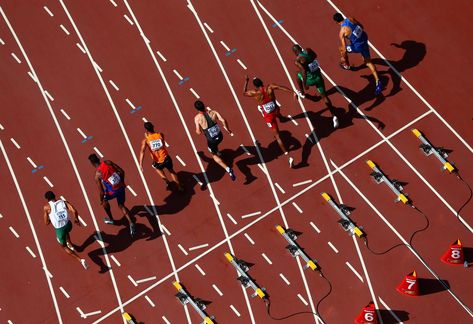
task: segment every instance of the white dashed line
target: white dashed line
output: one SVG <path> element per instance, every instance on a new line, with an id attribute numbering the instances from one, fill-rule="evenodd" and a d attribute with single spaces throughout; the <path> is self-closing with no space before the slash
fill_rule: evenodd
<path id="1" fill-rule="evenodd" d="M 186 166 L 185 162 L 177 155 L 176 154 L 176 159 L 184 166 Z"/>
<path id="2" fill-rule="evenodd" d="M 244 70 L 247 70 L 247 68 L 245 64 L 239 59 L 237 59 L 237 61 Z"/>
<path id="3" fill-rule="evenodd" d="M 251 155 L 247 148 L 242 144 L 240 144 L 240 145 L 247 155 Z"/>
<path id="4" fill-rule="evenodd" d="M 364 282 L 362 277 L 354 268 L 347 260 L 346 264 L 359 279 L 362 282 Z"/>
<path id="5" fill-rule="evenodd" d="M 316 225 L 312 222 L 310 222 L 310 225 L 314 228 L 316 232 L 320 234 L 321 231 L 320 231 Z"/>
<path id="6" fill-rule="evenodd" d="M 81 44 L 77 43 L 76 42 L 77 47 L 85 54 L 86 54 L 86 51 Z"/>
<path id="7" fill-rule="evenodd" d="M 132 20 L 125 14 L 124 13 L 124 17 L 129 23 L 129 24 L 133 26 L 134 24 Z"/>
<path id="8" fill-rule="evenodd" d="M 287 115 L 288 119 L 289 117 L 290 119 L 294 124 L 294 125 L 298 126 L 298 124 L 296 120 L 290 115 Z"/>
<path id="9" fill-rule="evenodd" d="M 45 95 L 46 95 L 51 102 L 55 100 L 54 99 L 50 93 L 46 90 L 44 90 Z"/>
<path id="10" fill-rule="evenodd" d="M 163 54 L 158 51 L 156 52 L 165 63 L 167 60 L 164 56 Z"/>
<path id="11" fill-rule="evenodd" d="M 95 147 L 93 148 L 95 152 L 99 155 L 100 158 L 103 158 L 104 156 L 99 150 L 97 147 Z"/>
<path id="12" fill-rule="evenodd" d="M 67 35 L 68 35 L 69 37 L 70 33 L 66 28 L 66 27 L 61 24 L 60 27 L 66 34 Z"/>
<path id="13" fill-rule="evenodd" d="M 278 189 L 278 191 L 279 189 L 281 193 L 285 194 L 285 192 L 282 188 L 278 183 L 275 183 L 275 185 Z"/>
<path id="14" fill-rule="evenodd" d="M 127 98 L 126 97 L 126 102 L 133 108 L 131 109 L 136 109 L 132 102 Z"/>
<path id="15" fill-rule="evenodd" d="M 205 22 L 203 23 L 206 28 L 212 33 L 214 33 L 214 32 L 210 26 Z"/>
<path id="16" fill-rule="evenodd" d="M 220 203 L 213 194 L 210 194 L 210 197 L 214 200 L 217 205 L 220 205 Z"/>
<path id="17" fill-rule="evenodd" d="M 43 267 L 43 269 L 48 277 L 51 279 L 53 278 L 53 276 L 51 272 L 50 273 L 48 269 Z"/>
<path id="18" fill-rule="evenodd" d="M 149 121 L 144 117 L 142 117 L 142 121 L 145 123 Z"/>
<path id="19" fill-rule="evenodd" d="M 281 273 L 279 275 L 284 282 L 288 285 L 290 285 L 290 283 L 286 277 Z"/>
<path id="20" fill-rule="evenodd" d="M 272 265 L 272 261 L 267 257 L 265 253 L 262 253 L 262 257 L 268 262 L 268 264 Z"/>
<path id="21" fill-rule="evenodd" d="M 54 186 L 49 179 L 45 176 L 43 178 L 46 183 L 52 188 L 54 187 Z"/>
<path id="22" fill-rule="evenodd" d="M 337 248 L 329 241 L 328 240 L 328 245 L 331 247 L 334 252 L 338 254 L 339 252 Z"/>
<path id="23" fill-rule="evenodd" d="M 55 15 L 50 11 L 51 10 L 47 7 L 45 6 L 43 7 L 46 12 L 52 17 Z"/>
<path id="24" fill-rule="evenodd" d="M 77 130 L 81 136 L 85 139 L 87 138 L 87 137 L 83 131 L 79 128 L 77 128 Z"/>
<path id="25" fill-rule="evenodd" d="M 311 178 L 310 180 L 308 180 L 296 183 L 292 185 L 294 187 L 301 186 L 312 182 Z"/>
<path id="26" fill-rule="evenodd" d="M 117 8 L 117 5 L 115 1 L 113 0 L 109 0 L 115 8 L 116 6 Z"/>
<path id="27" fill-rule="evenodd" d="M 109 80 L 109 82 L 116 91 L 119 91 L 119 87 L 111 80 Z"/>
<path id="28" fill-rule="evenodd" d="M 155 305 L 151 299 L 146 295 L 145 294 L 145 298 L 149 303 L 152 307 L 155 307 Z"/>
<path id="29" fill-rule="evenodd" d="M 78 217 L 80 222 L 83 226 L 87 226 L 87 225 L 83 219 L 79 216 Z"/>
<path id="30" fill-rule="evenodd" d="M 197 264 L 195 264 L 196 269 L 204 276 L 206 275 L 206 274 L 201 267 Z"/>
<path id="31" fill-rule="evenodd" d="M 240 317 L 241 316 L 239 312 L 237 310 L 233 305 L 230 305 L 230 307 L 237 316 Z"/>
<path id="32" fill-rule="evenodd" d="M 133 195 L 134 196 L 136 197 L 137 195 L 135 191 L 134 191 L 130 185 L 127 185 L 126 187 Z"/>
<path id="33" fill-rule="evenodd" d="M 1 45 L 5 45 L 5 43 L 0 37 L 0 43 Z"/>
<path id="34" fill-rule="evenodd" d="M 161 225 L 162 231 L 164 232 L 169 236 L 171 236 L 171 234 L 169 230 L 162 224 Z"/>
<path id="35" fill-rule="evenodd" d="M 163 314 L 162 318 L 166 324 L 171 324 L 171 322 L 169 322 L 169 321 Z"/>
<path id="36" fill-rule="evenodd" d="M 82 310 L 78 307 L 76 307 L 76 309 L 79 313 L 82 319 L 83 317 L 84 319 L 84 314 Z"/>
<path id="37" fill-rule="evenodd" d="M 143 278 L 145 279 L 136 280 L 136 283 L 140 284 L 141 283 L 148 282 L 146 281 L 151 281 L 156 279 L 156 276 L 151 276 L 153 277 Z"/>
<path id="38" fill-rule="evenodd" d="M 257 164 L 259 168 L 260 168 L 262 172 L 266 174 L 266 170 L 265 169 L 261 164 L 262 163 L 259 163 Z"/>
<path id="39" fill-rule="evenodd" d="M 70 297 L 70 296 L 62 286 L 59 287 L 59 288 L 66 298 L 69 299 Z"/>
<path id="40" fill-rule="evenodd" d="M 18 64 L 22 64 L 21 63 L 20 59 L 16 56 L 16 54 L 12 52 L 11 54 L 13 58 L 17 61 Z"/>
<path id="41" fill-rule="evenodd" d="M 90 317 L 91 316 L 96 315 L 101 313 L 101 310 L 97 310 L 99 311 L 89 312 L 91 313 L 84 314 L 84 318 Z"/>
<path id="42" fill-rule="evenodd" d="M 296 210 L 300 213 L 303 213 L 302 209 L 294 202 L 292 202 L 292 204 Z"/>
<path id="43" fill-rule="evenodd" d="M 219 288 L 214 284 L 212 284 L 212 286 L 214 289 L 219 295 L 219 296 L 223 296 L 223 294 Z"/>
<path id="44" fill-rule="evenodd" d="M 97 70 L 98 69 L 101 74 L 103 71 L 101 67 L 94 61 L 93 62 L 94 68 L 95 66 Z"/>
<path id="45" fill-rule="evenodd" d="M 255 243 L 250 236 L 246 233 L 244 233 L 244 235 L 252 245 L 255 245 Z"/>
<path id="46" fill-rule="evenodd" d="M 128 278 L 135 287 L 139 286 L 138 285 L 135 281 L 131 276 L 132 275 L 128 275 Z"/>
<path id="47" fill-rule="evenodd" d="M 197 183 L 201 186 L 204 184 L 199 180 L 199 178 L 197 176 L 197 175 L 194 174 L 193 177 Z"/>
<path id="48" fill-rule="evenodd" d="M 221 45 L 227 50 L 225 51 L 230 51 L 230 48 L 222 41 L 220 41 Z"/>
<path id="49" fill-rule="evenodd" d="M 0 213 L 0 219 L 4 218 L 3 217 L 2 213 L 1 215 Z"/>
<path id="50" fill-rule="evenodd" d="M 10 139 L 13 144 L 14 144 L 17 149 L 21 149 L 20 145 L 15 141 L 16 140 L 12 138 Z"/>
<path id="51" fill-rule="evenodd" d="M 181 244 L 178 244 L 179 249 L 180 249 L 187 257 L 188 253 Z"/>
<path id="52" fill-rule="evenodd" d="M 119 261 L 118 261 L 114 255 L 110 255 L 112 260 L 113 260 L 118 267 L 122 266 L 121 265 Z"/>
<path id="53" fill-rule="evenodd" d="M 37 82 L 36 78 L 35 78 L 31 72 L 29 72 L 31 71 L 27 72 L 30 77 L 31 77 L 34 82 Z"/>
<path id="54" fill-rule="evenodd" d="M 227 212 L 227 216 L 236 226 L 237 224 L 237 223 L 235 219 L 228 213 Z"/>
<path id="55" fill-rule="evenodd" d="M 30 253 L 33 258 L 36 258 L 36 256 L 32 250 L 29 246 L 26 246 L 26 250 Z"/>
<path id="56" fill-rule="evenodd" d="M 179 73 L 178 71 L 174 69 L 173 71 L 176 76 L 181 80 L 183 80 L 183 78 Z"/>
<path id="57" fill-rule="evenodd" d="M 193 88 L 191 88 L 189 89 L 194 96 L 198 99 L 200 99 L 200 97 Z"/>
<path id="58" fill-rule="evenodd" d="M 305 300 L 301 294 L 297 294 L 298 297 L 302 302 L 305 306 L 308 306 L 308 304 L 306 300 Z"/>
<path id="59" fill-rule="evenodd" d="M 0 130 L 4 130 L 4 128 L 2 124 L 0 124 Z"/>
<path id="60" fill-rule="evenodd" d="M 306 133 L 305 136 L 312 144 L 313 142 L 313 141 L 311 137 Z"/>
<path id="61" fill-rule="evenodd" d="M 71 120 L 70 116 L 62 109 L 60 110 L 63 115 L 64 115 L 66 119 Z"/>
<path id="62" fill-rule="evenodd" d="M 27 161 L 34 167 L 32 168 L 37 168 L 37 166 L 30 157 L 27 157 Z"/>
<path id="63" fill-rule="evenodd" d="M 189 251 L 191 251 L 207 247 L 208 246 L 210 245 L 207 243 L 205 244 L 204 244 L 188 248 Z"/>
<path id="64" fill-rule="evenodd" d="M 242 220 L 243 219 L 259 215 L 261 214 L 261 211 L 257 211 L 259 212 L 255 212 L 241 216 Z"/>

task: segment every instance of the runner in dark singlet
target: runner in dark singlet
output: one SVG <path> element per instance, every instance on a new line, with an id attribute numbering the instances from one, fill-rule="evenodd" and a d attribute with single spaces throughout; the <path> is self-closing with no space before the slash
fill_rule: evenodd
<path id="1" fill-rule="evenodd" d="M 213 160 L 223 168 L 229 175 L 233 182 L 237 179 L 232 168 L 226 165 L 221 158 L 221 154 L 217 146 L 223 141 L 223 136 L 220 127 L 217 123 L 219 120 L 223 125 L 224 129 L 231 135 L 233 136 L 233 134 L 229 128 L 227 121 L 215 110 L 210 110 L 206 111 L 205 104 L 199 100 L 194 103 L 194 107 L 200 112 L 194 118 L 196 129 L 196 133 L 200 135 L 203 132 L 207 140 L 208 150 L 212 154 Z"/>

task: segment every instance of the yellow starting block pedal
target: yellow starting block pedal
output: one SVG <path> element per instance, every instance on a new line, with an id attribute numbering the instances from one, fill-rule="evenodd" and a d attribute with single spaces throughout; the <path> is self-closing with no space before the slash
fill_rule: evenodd
<path id="1" fill-rule="evenodd" d="M 336 212 L 340 216 L 340 220 L 338 222 L 342 227 L 346 231 L 352 235 L 354 234 L 361 238 L 364 234 L 359 227 L 357 227 L 349 217 L 350 213 L 349 209 L 343 205 L 339 205 L 331 198 L 329 194 L 323 192 L 321 195 Z"/>
<path id="2" fill-rule="evenodd" d="M 412 129 L 412 131 L 416 137 L 418 137 L 421 142 L 419 147 L 423 152 L 426 156 L 433 155 L 441 162 L 443 166 L 442 169 L 450 172 L 451 173 L 456 171 L 456 169 L 447 159 L 448 154 L 443 148 L 435 147 L 420 131 L 416 129 Z"/>
<path id="3" fill-rule="evenodd" d="M 135 324 L 135 323 L 131 316 L 126 312 L 122 313 L 122 315 L 124 319 L 127 323 L 128 324 Z"/>
<path id="4" fill-rule="evenodd" d="M 190 304 L 202 319 L 204 323 L 213 324 L 214 317 L 208 315 L 205 311 L 206 306 L 201 299 L 193 297 L 192 295 L 188 293 L 186 289 L 177 281 L 172 282 L 174 286 L 179 292 L 175 295 L 182 305 Z"/>
<path id="5" fill-rule="evenodd" d="M 400 201 L 405 204 L 411 203 L 407 197 L 407 194 L 403 193 L 403 188 L 400 182 L 396 180 L 390 180 L 384 173 L 375 163 L 368 159 L 367 163 L 372 169 L 373 171 L 370 175 L 378 185 L 383 182 L 395 193 L 396 197 L 395 203 Z"/>
<path id="6" fill-rule="evenodd" d="M 312 270 L 316 270 L 317 268 L 316 263 L 309 258 L 309 257 L 304 251 L 295 241 L 297 237 L 295 232 L 289 229 L 285 229 L 281 226 L 280 225 L 276 225 L 276 227 L 278 231 L 286 240 L 289 244 L 286 248 L 291 254 L 294 257 L 299 256 L 303 257 L 302 258 L 306 263 L 306 264 L 303 269 L 311 268 Z"/>
<path id="7" fill-rule="evenodd" d="M 234 266 L 240 276 L 236 279 L 246 288 L 250 287 L 255 291 L 251 296 L 253 297 L 258 296 L 262 298 L 266 297 L 264 292 L 265 288 L 260 288 L 256 283 L 253 278 L 248 275 L 247 272 L 249 269 L 249 267 L 245 261 L 238 259 L 229 253 L 228 252 L 224 255 L 230 263 Z"/>

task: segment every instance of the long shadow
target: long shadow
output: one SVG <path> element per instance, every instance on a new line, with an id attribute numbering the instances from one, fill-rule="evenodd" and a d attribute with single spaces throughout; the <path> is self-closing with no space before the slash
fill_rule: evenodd
<path id="1" fill-rule="evenodd" d="M 419 289 L 419 294 L 422 296 L 436 293 L 441 292 L 447 290 L 441 283 L 440 281 L 436 279 L 418 278 L 417 281 L 418 281 Z M 445 280 L 441 280 L 449 289 L 450 287 L 449 282 Z"/>
<path id="2" fill-rule="evenodd" d="M 225 176 L 228 176 L 226 171 L 219 165 L 213 160 L 213 158 L 206 155 L 201 151 L 199 151 L 198 154 L 203 161 L 207 163 L 206 171 L 207 178 L 210 183 L 216 182 L 220 180 Z M 239 156 L 244 153 L 243 149 L 240 147 L 235 150 L 229 149 L 223 149 L 220 151 L 222 154 L 221 158 L 228 166 L 233 167 L 234 160 Z M 203 183 L 204 181 L 203 174 L 199 177 Z M 205 184 L 204 186 L 200 189 L 205 189 Z"/>
<path id="3" fill-rule="evenodd" d="M 364 108 L 365 110 L 369 111 L 373 109 L 378 106 L 385 101 L 385 97 L 382 93 L 376 97 L 375 92 L 375 83 L 374 78 L 371 74 L 369 75 L 364 75 L 360 76 L 368 81 L 365 87 L 359 91 L 355 91 L 349 88 L 339 85 L 339 87 L 347 97 L 351 99 L 356 106 L 361 108 L 362 105 L 368 102 L 373 101 L 368 107 Z M 378 73 L 379 78 L 384 88 L 388 82 L 388 77 L 382 74 L 383 73 Z"/>
<path id="4" fill-rule="evenodd" d="M 322 116 L 322 113 L 329 109 L 326 108 L 316 112 L 312 111 L 307 111 L 307 116 L 314 126 L 314 130 L 306 140 L 302 148 L 301 161 L 293 166 L 295 168 L 300 168 L 309 166 L 308 161 L 313 148 L 317 143 L 314 138 L 314 134 L 319 141 L 329 136 L 336 130 L 346 128 L 354 125 L 353 119 L 365 119 L 377 124 L 378 129 L 384 129 L 385 125 L 382 121 L 376 118 L 359 114 L 350 104 L 347 111 L 340 107 L 333 107 L 335 113 L 339 121 L 339 127 L 336 129 L 333 128 L 332 120 L 332 116 Z M 296 119 L 306 118 L 306 114 L 302 113 L 292 117 Z"/>
<path id="5" fill-rule="evenodd" d="M 405 311 L 397 310 L 393 310 L 389 311 L 384 309 L 379 309 L 380 316 L 382 317 L 383 323 L 388 324 L 393 324 L 401 322 L 404 322 L 409 320 L 409 313 Z M 398 317 L 399 321 L 397 320 L 395 319 L 391 313 L 391 312 L 395 314 Z"/>

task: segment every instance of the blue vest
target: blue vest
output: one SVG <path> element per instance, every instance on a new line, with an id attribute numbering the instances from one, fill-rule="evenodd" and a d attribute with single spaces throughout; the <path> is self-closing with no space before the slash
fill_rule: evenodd
<path id="1" fill-rule="evenodd" d="M 351 29 L 351 33 L 349 37 L 348 37 L 352 45 L 362 44 L 363 43 L 367 42 L 368 38 L 367 35 L 359 25 L 357 24 L 352 23 L 347 17 L 342 24 L 341 26 L 343 27 L 347 26 Z"/>

